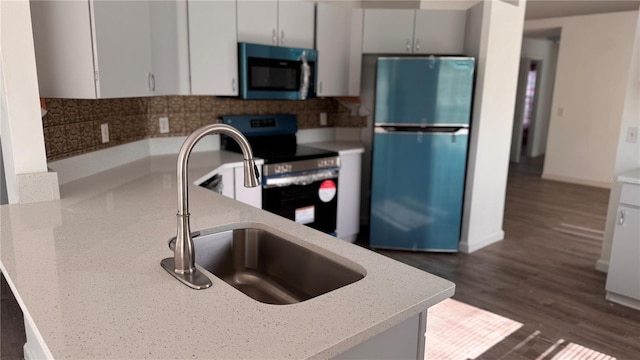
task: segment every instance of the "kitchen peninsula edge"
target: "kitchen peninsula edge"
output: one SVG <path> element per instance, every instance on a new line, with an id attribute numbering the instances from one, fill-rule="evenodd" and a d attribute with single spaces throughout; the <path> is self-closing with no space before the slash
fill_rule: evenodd
<path id="1" fill-rule="evenodd" d="M 329 358 L 340 354 L 393 327 L 425 312 L 427 308 L 453 295 L 454 285 L 450 282 L 275 215 L 235 201 L 194 185 L 189 186 L 192 230 L 213 229 L 221 231 L 240 226 L 266 229 L 366 274 L 361 281 L 294 305 L 269 305 L 255 301 L 207 272 L 214 285 L 208 290 L 194 291 L 176 281 L 159 266 L 160 260 L 172 255 L 166 241 L 175 234 L 176 193 L 175 154 L 144 158 L 61 186 L 61 200 L 32 204 L 0 206 L 0 267 L 23 311 L 33 337 L 43 345 L 44 356 L 56 358 Z M 233 162 L 221 150 L 193 154 L 189 166 L 190 182 L 225 162 Z"/>

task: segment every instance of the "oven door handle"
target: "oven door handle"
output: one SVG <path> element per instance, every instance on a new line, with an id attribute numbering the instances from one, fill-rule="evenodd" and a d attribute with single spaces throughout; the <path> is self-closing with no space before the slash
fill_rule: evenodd
<path id="1" fill-rule="evenodd" d="M 282 187 L 294 185 L 302 185 L 300 186 L 308 185 L 314 182 L 323 180 L 332 179 L 338 179 L 338 169 L 332 169 L 330 170 L 325 170 L 311 173 L 288 176 L 266 177 L 264 179 L 265 183 L 262 187 L 266 189 L 276 187 Z"/>

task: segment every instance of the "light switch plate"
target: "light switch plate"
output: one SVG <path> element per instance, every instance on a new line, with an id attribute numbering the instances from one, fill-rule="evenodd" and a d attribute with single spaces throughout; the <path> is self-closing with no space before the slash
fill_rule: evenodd
<path id="1" fill-rule="evenodd" d="M 631 126 L 627 128 L 626 141 L 628 143 L 636 143 L 638 139 L 638 134 L 639 128 L 636 126 Z"/>

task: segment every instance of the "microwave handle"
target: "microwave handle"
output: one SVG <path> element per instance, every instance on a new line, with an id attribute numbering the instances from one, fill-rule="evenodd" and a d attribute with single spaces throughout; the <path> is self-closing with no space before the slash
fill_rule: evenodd
<path id="1" fill-rule="evenodd" d="M 308 91 L 310 79 L 310 67 L 307 61 L 305 52 L 303 52 L 301 56 L 301 74 L 302 72 L 301 80 L 301 86 L 299 92 L 300 99 L 303 100 L 307 98 Z"/>

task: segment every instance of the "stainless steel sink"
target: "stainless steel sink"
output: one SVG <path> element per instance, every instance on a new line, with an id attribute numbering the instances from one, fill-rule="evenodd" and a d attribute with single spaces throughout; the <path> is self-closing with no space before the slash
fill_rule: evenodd
<path id="1" fill-rule="evenodd" d="M 207 270 L 253 299 L 267 304 L 289 304 L 301 302 L 326 293 L 355 282 L 363 278 L 364 274 L 353 270 L 331 259 L 264 230 L 251 228 L 244 228 L 206 235 L 193 236 L 195 251 L 195 263 Z"/>

